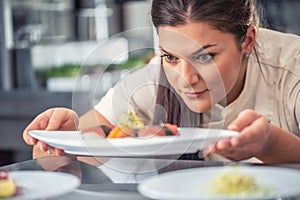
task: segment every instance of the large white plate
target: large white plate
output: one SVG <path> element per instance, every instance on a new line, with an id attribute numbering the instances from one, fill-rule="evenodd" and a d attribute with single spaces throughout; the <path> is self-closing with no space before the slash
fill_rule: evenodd
<path id="1" fill-rule="evenodd" d="M 78 155 L 93 156 L 107 156 L 130 157 L 156 156 L 159 155 L 180 155 L 184 153 L 193 153 L 210 145 L 222 138 L 234 136 L 238 134 L 237 132 L 220 129 L 179 128 L 180 136 L 170 136 L 160 137 L 158 136 L 138 138 L 131 137 L 111 139 L 106 139 L 94 133 L 87 133 L 83 134 L 78 131 L 55 131 L 33 130 L 29 132 L 31 136 L 52 146 L 58 148 L 63 149 L 66 153 Z"/>
<path id="2" fill-rule="evenodd" d="M 300 195 L 300 189 L 299 185 L 300 181 L 300 171 L 286 168 L 255 166 L 238 166 L 239 171 L 254 177 L 258 185 L 264 188 L 268 188 L 270 191 L 264 194 L 256 194 L 245 196 L 212 196 L 207 189 L 209 183 L 219 174 L 227 171 L 228 170 L 232 170 L 232 167 L 224 167 L 220 166 L 218 167 L 208 167 L 196 168 L 185 170 L 181 170 L 170 172 L 157 176 L 149 178 L 140 183 L 138 187 L 139 192 L 143 195 L 154 199 L 169 200 L 183 200 L 206 199 L 204 200 L 237 199 L 249 200 L 258 199 L 279 199 L 285 197 L 290 197 Z"/>
<path id="3" fill-rule="evenodd" d="M 64 173 L 57 172 L 35 171 L 9 171 L 9 176 L 14 179 L 17 185 L 20 189 L 20 194 L 14 197 L 5 200 L 21 200 L 27 199 L 25 200 L 40 199 L 46 199 L 56 197 L 70 192 L 76 188 L 80 185 L 80 180 L 76 176 Z"/>

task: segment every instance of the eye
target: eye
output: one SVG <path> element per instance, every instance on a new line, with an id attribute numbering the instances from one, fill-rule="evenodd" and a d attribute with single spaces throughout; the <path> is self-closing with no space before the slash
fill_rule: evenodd
<path id="1" fill-rule="evenodd" d="M 164 54 L 160 56 L 165 59 L 165 61 L 169 63 L 173 63 L 177 61 L 178 59 L 178 58 L 172 55 L 168 54 Z"/>
<path id="2" fill-rule="evenodd" d="M 215 56 L 215 54 L 211 54 L 207 53 L 208 54 L 202 54 L 196 57 L 196 60 L 202 64 L 211 63 L 213 60 Z"/>

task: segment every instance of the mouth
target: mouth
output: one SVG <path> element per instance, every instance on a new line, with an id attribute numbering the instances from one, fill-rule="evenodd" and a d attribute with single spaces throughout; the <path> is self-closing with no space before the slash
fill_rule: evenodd
<path id="1" fill-rule="evenodd" d="M 198 92 L 183 92 L 186 97 L 191 99 L 195 99 L 198 98 L 203 95 L 209 91 L 207 88 L 206 90 L 205 90 Z"/>

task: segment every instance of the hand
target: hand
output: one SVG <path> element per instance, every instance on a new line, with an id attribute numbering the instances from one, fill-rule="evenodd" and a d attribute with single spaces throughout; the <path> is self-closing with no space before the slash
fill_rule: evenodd
<path id="1" fill-rule="evenodd" d="M 254 111 L 249 109 L 241 112 L 238 116 L 227 128 L 231 130 L 240 132 L 240 135 L 230 138 L 226 138 L 219 141 L 210 149 L 210 153 L 216 153 L 234 161 L 238 161 L 250 158 L 257 155 L 259 152 L 263 151 L 264 147 L 266 147 L 270 137 L 271 133 L 270 129 L 270 125 L 265 117 Z"/>
<path id="2" fill-rule="evenodd" d="M 48 151 L 55 152 L 56 155 L 63 155 L 63 151 L 59 149 L 50 149 L 50 147 L 46 144 L 42 142 L 37 140 L 29 135 L 29 131 L 32 130 L 50 130 L 48 131 L 55 130 L 76 130 L 78 125 L 79 120 L 77 114 L 72 110 L 65 108 L 51 108 L 38 115 L 25 129 L 23 133 L 23 138 L 25 142 L 29 145 L 37 145 L 41 151 L 47 152 Z"/>

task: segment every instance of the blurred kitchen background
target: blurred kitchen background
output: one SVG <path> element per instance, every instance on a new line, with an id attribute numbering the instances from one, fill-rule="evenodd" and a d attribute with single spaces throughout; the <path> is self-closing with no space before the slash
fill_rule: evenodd
<path id="1" fill-rule="evenodd" d="M 0 0 L 0 126 L 1 130 L 0 137 L 0 166 L 6 164 L 31 158 L 31 148 L 24 143 L 22 137 L 22 131 L 31 120 L 39 113 L 51 107 L 60 106 L 72 108 L 77 111 L 79 115 L 92 108 L 96 100 L 102 97 L 109 87 L 113 86 L 122 75 L 132 68 L 141 66 L 149 60 L 153 54 L 154 35 L 150 21 L 150 0 L 4 0 Z M 260 0 L 264 7 L 263 14 L 266 18 L 264 22 L 265 26 L 278 30 L 300 34 L 300 14 L 297 10 L 300 6 L 300 0 Z"/>

